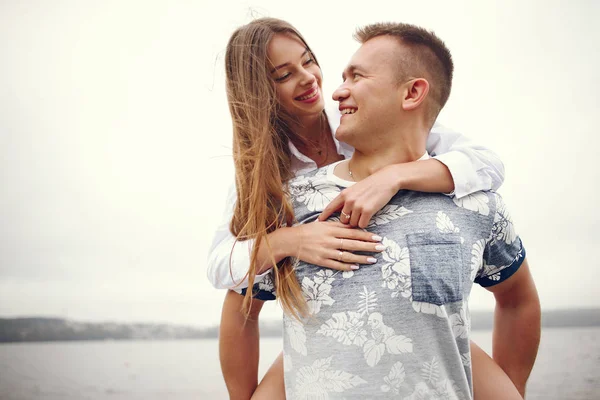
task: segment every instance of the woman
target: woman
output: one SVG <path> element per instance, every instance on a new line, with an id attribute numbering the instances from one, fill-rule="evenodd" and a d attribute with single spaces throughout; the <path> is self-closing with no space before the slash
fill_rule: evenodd
<path id="1" fill-rule="evenodd" d="M 322 76 L 317 60 L 300 34 L 288 22 L 264 17 L 236 30 L 229 41 L 226 56 L 227 90 L 234 131 L 234 154 L 237 190 L 231 200 L 236 205 L 231 215 L 230 232 L 223 225 L 217 233 L 209 256 L 209 278 L 216 287 L 234 288 L 251 287 L 272 269 L 278 297 L 285 312 L 299 317 L 305 314 L 304 298 L 293 273 L 292 257 L 317 265 L 343 271 L 359 268 L 359 264 L 371 264 L 370 256 L 350 253 L 343 261 L 338 259 L 339 250 L 369 252 L 383 251 L 378 238 L 353 226 L 366 227 L 371 217 L 400 189 L 436 192 L 454 192 L 461 196 L 478 190 L 498 188 L 502 180 L 503 165 L 490 151 L 472 146 L 463 137 L 433 127 L 428 144 L 429 153 L 445 153 L 435 159 L 386 167 L 348 189 L 326 209 L 320 219 L 324 220 L 334 211 L 341 210 L 340 222 L 317 222 L 294 226 L 293 210 L 286 195 L 285 183 L 296 174 L 329 164 L 351 155 L 352 149 L 336 141 L 333 135 L 336 121 L 325 113 L 322 92 Z M 232 292 L 228 292 L 223 309 L 220 342 L 222 368 L 232 398 L 250 398 L 256 386 L 256 370 L 258 333 L 256 319 L 262 304 L 253 300 L 249 290 L 243 298 Z M 492 398 L 497 389 L 477 378 L 482 369 L 515 393 L 514 399 L 519 397 L 507 376 L 476 346 L 472 346 L 477 396 Z M 281 355 L 266 376 L 253 398 L 284 398 Z M 300 54 L 293 55 L 288 51 L 294 42 L 303 45 Z"/>

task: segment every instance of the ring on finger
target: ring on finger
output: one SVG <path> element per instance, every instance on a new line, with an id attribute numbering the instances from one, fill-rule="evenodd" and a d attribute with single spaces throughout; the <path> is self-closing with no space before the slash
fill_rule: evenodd
<path id="1" fill-rule="evenodd" d="M 342 238 L 340 238 L 340 245 L 339 249 L 343 250 L 343 245 L 344 239 Z"/>
<path id="2" fill-rule="evenodd" d="M 342 217 L 344 217 L 346 219 L 350 219 L 350 214 L 345 213 L 342 209 L 341 213 Z"/>
<path id="3" fill-rule="evenodd" d="M 343 257 L 345 252 L 343 251 L 339 251 L 338 254 L 338 261 L 343 262 Z"/>

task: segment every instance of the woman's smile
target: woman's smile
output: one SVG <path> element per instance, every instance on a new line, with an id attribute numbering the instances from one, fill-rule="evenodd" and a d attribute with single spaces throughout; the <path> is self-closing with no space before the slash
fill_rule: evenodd
<path id="1" fill-rule="evenodd" d="M 319 87 L 315 85 L 315 86 L 301 95 L 296 97 L 295 100 L 300 101 L 304 103 L 313 103 L 320 99 Z"/>

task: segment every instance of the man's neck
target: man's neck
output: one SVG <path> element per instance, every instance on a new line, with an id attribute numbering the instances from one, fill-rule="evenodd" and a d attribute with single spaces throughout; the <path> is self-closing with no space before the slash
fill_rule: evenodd
<path id="1" fill-rule="evenodd" d="M 389 139 L 375 144 L 371 147 L 367 146 L 355 148 L 355 152 L 349 161 L 347 166 L 350 176 L 357 181 L 366 178 L 380 169 L 390 165 L 410 162 L 418 160 L 426 154 L 426 142 L 428 133 L 427 129 L 419 124 L 415 126 L 410 126 L 406 123 L 402 129 L 397 129 L 392 133 L 380 136 Z"/>

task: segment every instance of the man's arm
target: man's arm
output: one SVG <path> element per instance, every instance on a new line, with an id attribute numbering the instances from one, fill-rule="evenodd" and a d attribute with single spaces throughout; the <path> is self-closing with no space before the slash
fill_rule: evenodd
<path id="1" fill-rule="evenodd" d="M 242 310 L 242 304 L 244 297 L 232 291 L 227 291 L 223 305 L 219 337 L 219 351 L 221 367 L 224 378 L 231 400 L 249 400 L 258 386 L 259 338 L 259 330 L 258 317 L 264 302 L 254 298 L 251 305 L 249 318 L 247 320 Z"/>
<path id="2" fill-rule="evenodd" d="M 541 312 L 538 294 L 526 259 L 525 259 L 519 269 L 507 280 L 497 285 L 486 288 L 494 294 L 496 302 L 493 336 L 493 358 L 511 379 L 523 397 L 525 396 L 525 387 L 535 361 L 539 345 L 541 329 Z"/>

